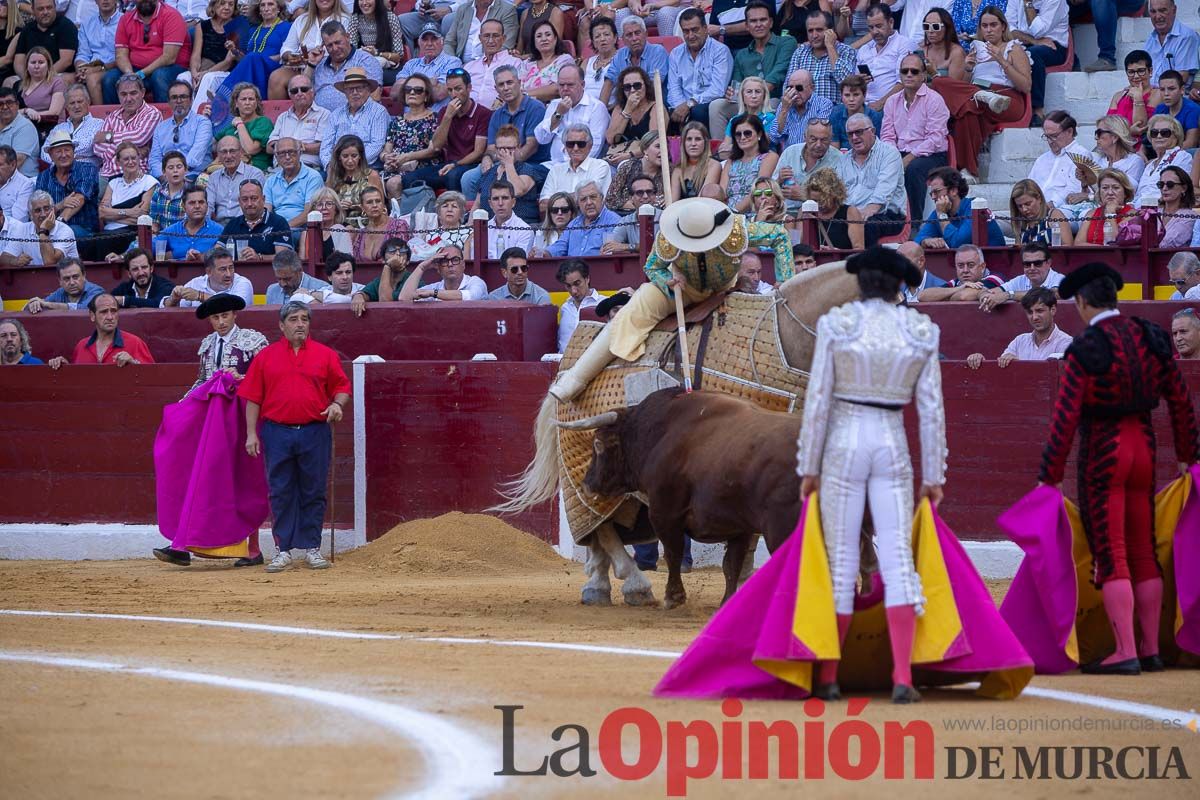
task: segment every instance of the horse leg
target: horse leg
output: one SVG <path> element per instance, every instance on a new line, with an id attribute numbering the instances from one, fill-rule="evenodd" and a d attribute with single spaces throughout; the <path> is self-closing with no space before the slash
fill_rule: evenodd
<path id="1" fill-rule="evenodd" d="M 612 606 L 611 585 L 608 573 L 611 562 L 608 554 L 598 541 L 594 540 L 588 546 L 587 559 L 584 566 L 584 572 L 589 578 L 582 590 L 581 602 L 585 605 L 594 606 Z"/>
<path id="2" fill-rule="evenodd" d="M 723 561 L 723 572 L 726 583 L 726 589 L 720 605 L 725 604 L 738 588 L 738 582 L 743 570 L 744 561 L 750 560 L 752 564 L 752 559 L 747 559 L 748 544 L 753 535 L 746 534 L 727 541 L 725 555 Z"/>
<path id="3" fill-rule="evenodd" d="M 597 529 L 597 538 L 600 545 L 605 551 L 613 567 L 614 575 L 623 581 L 622 592 L 625 604 L 633 606 L 655 605 L 657 601 L 654 597 L 650 581 L 637 567 L 636 563 L 626 550 L 612 524 L 607 521 Z"/>

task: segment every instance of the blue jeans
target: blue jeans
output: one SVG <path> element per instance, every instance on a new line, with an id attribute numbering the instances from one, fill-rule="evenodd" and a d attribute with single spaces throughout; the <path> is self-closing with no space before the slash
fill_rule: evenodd
<path id="1" fill-rule="evenodd" d="M 659 556 L 659 543 L 656 541 L 633 546 L 636 564 L 640 567 L 649 568 L 656 567 Z M 690 566 L 693 562 L 691 551 L 691 541 L 690 537 L 684 536 L 684 550 L 681 563 Z"/>
<path id="2" fill-rule="evenodd" d="M 445 165 L 438 163 L 420 167 L 412 172 L 402 173 L 402 184 L 406 189 L 422 181 L 435 190 L 440 189 L 459 191 L 461 186 L 461 178 L 473 167 L 467 166 L 456 166 L 444 175 L 439 175 L 439 171 Z M 473 198 L 467 196 L 468 201 Z"/>
<path id="3" fill-rule="evenodd" d="M 156 69 L 144 79 L 147 102 L 167 102 L 169 87 L 186 69 L 175 65 L 169 65 Z M 114 68 L 107 71 L 102 79 L 102 87 L 104 102 L 108 104 L 117 104 L 119 100 L 117 93 L 117 81 L 123 74 L 120 69 Z"/>
<path id="4" fill-rule="evenodd" d="M 274 521 L 273 534 L 281 550 L 319 548 L 326 507 L 326 485 L 331 457 L 332 443 L 330 426 L 322 422 L 293 427 L 264 420 L 260 434 L 268 481 L 270 502 Z"/>
<path id="5" fill-rule="evenodd" d="M 466 171 L 461 178 L 461 192 L 469 202 L 473 200 L 478 193 L 482 177 L 481 169 L 479 165 L 475 165 Z"/>
<path id="6" fill-rule="evenodd" d="M 1116 57 L 1116 46 L 1115 42 L 1118 16 L 1129 16 L 1145 5 L 1145 0 L 1090 0 L 1090 5 L 1097 33 L 1099 52 L 1099 58 L 1114 62 Z"/>
<path id="7" fill-rule="evenodd" d="M 1056 44 L 1054 48 L 1038 45 L 1027 48 L 1032 67 L 1032 86 L 1031 93 L 1032 109 L 1044 109 L 1044 102 L 1046 74 L 1046 67 L 1062 65 L 1066 61 L 1067 49 Z"/>

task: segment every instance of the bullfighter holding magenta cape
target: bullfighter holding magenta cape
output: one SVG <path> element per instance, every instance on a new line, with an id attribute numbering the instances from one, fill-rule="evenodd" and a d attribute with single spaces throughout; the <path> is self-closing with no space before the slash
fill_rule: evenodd
<path id="1" fill-rule="evenodd" d="M 171 541 L 171 548 L 210 558 L 239 558 L 257 552 L 258 530 L 269 514 L 268 496 L 263 459 L 247 455 L 243 446 L 246 438 L 244 402 L 237 397 L 237 379 L 222 370 L 178 402 L 164 408 L 163 419 L 154 444 L 158 524 L 162 535 Z"/>
<path id="2" fill-rule="evenodd" d="M 858 690 L 884 690 L 890 687 L 891 656 L 888 645 L 882 593 L 877 589 L 858 597 L 843 653 L 839 648 L 831 580 L 815 493 L 806 501 L 797 530 L 721 609 L 657 685 L 655 695 L 678 697 L 735 697 L 751 699 L 803 699 L 811 694 L 814 662 L 842 658 L 838 678 L 843 687 Z M 1032 677 L 1034 664 L 1001 618 L 986 587 L 956 537 L 926 499 L 917 509 L 913 526 L 914 561 L 926 598 L 924 613 L 918 619 L 913 651 L 914 680 L 924 686 L 980 681 L 979 695 L 1000 699 L 1016 698 Z"/>

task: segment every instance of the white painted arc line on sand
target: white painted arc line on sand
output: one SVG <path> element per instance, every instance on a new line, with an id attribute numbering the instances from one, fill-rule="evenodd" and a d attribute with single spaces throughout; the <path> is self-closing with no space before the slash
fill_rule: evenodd
<path id="1" fill-rule="evenodd" d="M 381 634 L 204 619 L 87 612 L 70 612 L 0 609 L 0 615 L 99 619 L 165 623 L 248 630 L 281 634 L 346 639 L 406 641 L 424 643 L 463 644 L 534 648 L 628 656 L 674 659 L 682 652 L 570 643 L 446 637 L 423 637 L 399 634 Z M 1158 720 L 1174 720 L 1185 723 L 1195 717 L 1194 713 L 1100 696 L 1031 686 L 1027 686 L 1023 694 Z"/>
<path id="2" fill-rule="evenodd" d="M 432 778 L 415 792 L 395 792 L 387 796 L 414 800 L 443 800 L 450 797 L 483 797 L 496 790 L 503 781 L 483 766 L 493 761 L 495 755 L 474 736 L 435 716 L 394 704 L 329 690 L 212 674 L 133 665 L 45 654 L 0 651 L 0 662 L 25 663 L 46 666 L 90 670 L 170 680 L 277 696 L 325 706 L 366 719 L 402 736 L 419 750 Z"/>

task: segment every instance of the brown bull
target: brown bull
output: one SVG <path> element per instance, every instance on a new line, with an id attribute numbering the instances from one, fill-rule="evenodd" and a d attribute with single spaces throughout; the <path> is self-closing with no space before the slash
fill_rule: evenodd
<path id="1" fill-rule="evenodd" d="M 582 428 L 595 426 L 594 455 L 583 482 L 585 490 L 607 497 L 639 492 L 648 503 L 650 523 L 663 545 L 669 570 L 665 606 L 670 609 L 687 601 L 680 573 L 684 535 L 705 543 L 728 542 L 723 567 L 727 587 L 722 604 L 735 592 L 752 533 L 762 532 L 772 553 L 792 533 L 799 514 L 799 479 L 796 473 L 796 444 L 801 422 L 797 415 L 763 410 L 751 402 L 720 393 L 698 392 L 687 394 L 678 388 L 655 392 L 631 409 L 608 412 L 588 420 L 561 424 Z"/>

